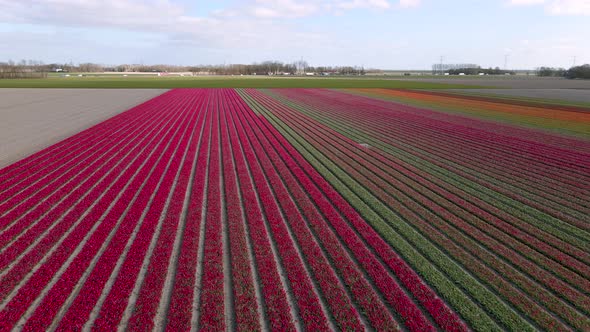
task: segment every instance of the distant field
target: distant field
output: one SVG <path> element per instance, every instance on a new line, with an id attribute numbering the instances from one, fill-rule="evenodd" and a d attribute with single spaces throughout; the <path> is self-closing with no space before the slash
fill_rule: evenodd
<path id="1" fill-rule="evenodd" d="M 448 92 L 395 90 L 385 89 L 352 89 L 353 92 L 422 108 L 430 109 L 445 113 L 466 116 L 484 120 L 498 122 L 541 130 L 588 139 L 590 135 L 590 128 L 586 119 L 590 110 L 587 106 L 555 101 L 548 102 L 541 99 L 523 99 L 515 100 L 489 97 L 489 93 L 485 95 L 456 94 L 456 91 Z"/>
<path id="2" fill-rule="evenodd" d="M 427 83 L 460 84 L 472 86 L 479 85 L 479 86 L 508 89 L 582 89 L 586 90 L 590 89 L 590 80 L 582 80 L 548 77 L 526 76 L 453 76 L 432 76 L 430 77 L 418 77 L 396 78 L 402 81 L 409 81 Z"/>
<path id="3" fill-rule="evenodd" d="M 565 89 L 560 89 L 465 89 L 451 90 L 445 91 L 461 94 L 478 96 L 479 95 L 484 96 L 512 100 L 533 101 L 538 101 L 542 100 L 542 102 L 564 105 L 564 104 L 573 106 L 590 107 L 590 92 L 585 89 Z"/>
<path id="4" fill-rule="evenodd" d="M 125 77 L 117 76 L 115 77 L 51 77 L 46 79 L 0 80 L 0 88 L 162 88 L 166 89 L 171 88 L 385 88 L 408 89 L 447 89 L 482 88 L 480 86 L 461 84 L 403 80 L 380 79 L 359 77 L 360 78 L 304 77 L 221 77 L 217 76 L 211 77 L 175 77 L 131 76 Z"/>

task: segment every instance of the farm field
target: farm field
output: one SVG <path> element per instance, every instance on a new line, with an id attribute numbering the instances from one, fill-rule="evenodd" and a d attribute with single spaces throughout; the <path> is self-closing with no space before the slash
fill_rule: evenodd
<path id="1" fill-rule="evenodd" d="M 558 77 L 520 76 L 501 76 L 491 75 L 489 76 L 445 76 L 423 77 L 407 77 L 401 78 L 398 80 L 409 81 L 449 84 L 461 84 L 471 86 L 478 86 L 508 89 L 581 89 L 586 90 L 590 89 L 590 80 L 582 79 L 569 79 Z"/>
<path id="2" fill-rule="evenodd" d="M 382 89 L 351 89 L 350 92 L 389 100 L 419 107 L 426 107 L 441 112 L 472 117 L 478 119 L 505 123 L 509 125 L 516 125 L 536 129 L 550 131 L 564 135 L 577 136 L 584 138 L 590 138 L 590 107 L 573 106 L 566 103 L 555 104 L 542 100 L 517 100 L 490 98 L 490 96 L 472 95 L 468 94 L 464 95 L 445 92 L 427 91 L 417 91 Z"/>
<path id="3" fill-rule="evenodd" d="M 402 80 L 384 79 L 380 77 L 360 76 L 338 77 L 308 77 L 232 76 L 161 77 L 153 76 L 131 75 L 127 77 L 51 77 L 43 79 L 0 79 L 0 88 L 60 88 L 127 89 L 159 89 L 182 88 L 387 88 L 410 89 L 466 89 L 482 87 L 477 85 L 448 82 L 437 82 Z"/>
<path id="4" fill-rule="evenodd" d="M 173 89 L 0 170 L 0 330 L 191 330 L 344 330 L 477 331 L 590 330 L 590 113 L 586 108 L 453 95 L 429 91 L 358 89 Z"/>
<path id="5" fill-rule="evenodd" d="M 94 125 L 162 93 L 166 90 L 130 89 L 54 89 L 50 90 L 34 89 L 0 89 L 0 168 L 27 156 Z"/>
<path id="6" fill-rule="evenodd" d="M 475 95 L 490 95 L 493 97 L 497 97 L 516 100 L 535 100 L 542 99 L 554 104 L 560 104 L 568 103 L 574 106 L 577 105 L 589 107 L 590 105 L 590 92 L 586 89 L 565 89 L 560 89 L 470 89 L 446 90 L 446 92 L 456 92 L 460 94 Z"/>

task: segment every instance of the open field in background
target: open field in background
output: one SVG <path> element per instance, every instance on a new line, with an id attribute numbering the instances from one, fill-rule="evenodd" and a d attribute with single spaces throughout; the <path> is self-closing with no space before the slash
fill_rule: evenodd
<path id="1" fill-rule="evenodd" d="M 536 101 L 542 101 L 546 103 L 561 104 L 569 104 L 573 106 L 580 106 L 590 108 L 590 91 L 587 89 L 567 89 L 561 88 L 563 89 L 455 89 L 449 89 L 445 92 L 450 92 L 467 95 L 479 95 L 513 100 Z"/>
<path id="2" fill-rule="evenodd" d="M 0 168 L 27 156 L 91 126 L 107 119 L 161 93 L 166 90 L 130 90 L 122 89 L 118 90 L 56 89 L 51 90 L 25 89 L 0 89 Z"/>
<path id="3" fill-rule="evenodd" d="M 127 77 L 55 77 L 44 79 L 22 79 L 18 80 L 0 79 L 0 88 L 157 88 L 161 89 L 178 88 L 390 88 L 413 89 L 430 89 L 453 88 L 459 89 L 477 87 L 472 85 L 461 84 L 428 82 L 404 80 L 392 80 L 370 77 L 299 77 L 237 76 L 211 76 L 189 77 L 160 77 L 131 75 Z"/>
<path id="4" fill-rule="evenodd" d="M 349 92 L 367 95 L 420 107 L 424 107 L 452 114 L 463 115 L 490 121 L 499 121 L 507 124 L 516 125 L 537 129 L 545 130 L 561 134 L 586 138 L 590 138 L 590 107 L 571 106 L 561 103 L 557 105 L 538 100 L 511 100 L 491 98 L 486 95 L 474 96 L 470 94 L 459 95 L 445 92 L 429 91 L 417 91 L 382 89 L 350 89 Z"/>
<path id="5" fill-rule="evenodd" d="M 5 330 L 18 325 L 26 330 L 59 329 L 135 330 L 200 328 L 256 330 L 261 329 L 301 330 L 358 329 L 427 331 L 554 330 L 590 330 L 590 114 L 586 109 L 524 101 L 495 100 L 427 91 L 356 88 L 352 89 L 173 89 L 0 170 L 0 322 Z"/>
<path id="6" fill-rule="evenodd" d="M 483 77 L 479 76 L 434 76 L 436 77 L 425 78 L 415 77 L 397 78 L 401 81 L 412 81 L 426 83 L 460 84 L 472 86 L 482 86 L 488 88 L 519 89 L 581 89 L 590 90 L 590 80 L 572 79 L 549 77 L 525 76 L 487 76 Z"/>

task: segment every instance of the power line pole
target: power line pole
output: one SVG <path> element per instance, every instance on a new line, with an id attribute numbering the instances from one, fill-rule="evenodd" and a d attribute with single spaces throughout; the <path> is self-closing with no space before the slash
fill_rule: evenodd
<path id="1" fill-rule="evenodd" d="M 504 70 L 507 70 L 508 59 L 509 55 L 507 54 L 505 54 L 504 61 Z"/>
<path id="2" fill-rule="evenodd" d="M 576 58 L 578 57 L 574 56 L 573 57 L 573 62 L 572 67 L 575 67 L 576 65 Z"/>
<path id="3" fill-rule="evenodd" d="M 444 75 L 443 68 L 443 62 L 444 56 L 440 56 L 440 67 L 441 75 Z"/>

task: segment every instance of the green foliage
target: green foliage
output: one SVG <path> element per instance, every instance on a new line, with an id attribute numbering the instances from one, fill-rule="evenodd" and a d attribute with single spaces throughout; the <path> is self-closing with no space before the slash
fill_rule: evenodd
<path id="1" fill-rule="evenodd" d="M 566 74 L 566 70 L 563 68 L 543 67 L 541 67 L 537 69 L 537 76 L 546 77 L 564 77 Z"/>
<path id="2" fill-rule="evenodd" d="M 568 70 L 565 74 L 566 78 L 579 79 L 590 79 L 590 64 L 585 64 L 585 65 L 573 67 Z"/>

